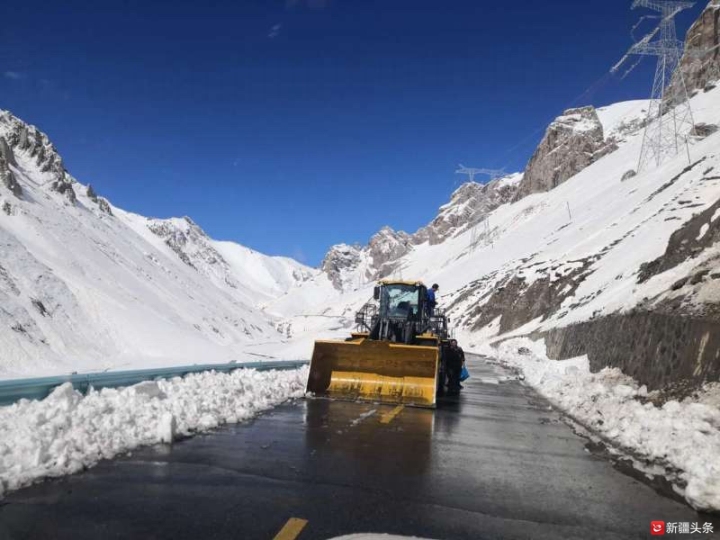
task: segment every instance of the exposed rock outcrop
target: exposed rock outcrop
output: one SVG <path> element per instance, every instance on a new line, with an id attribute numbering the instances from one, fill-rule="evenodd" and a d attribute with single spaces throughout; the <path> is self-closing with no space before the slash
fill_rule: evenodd
<path id="1" fill-rule="evenodd" d="M 393 272 L 397 267 L 398 259 L 405 255 L 412 247 L 412 240 L 409 234 L 402 231 L 395 231 L 389 227 L 384 227 L 372 237 L 368 245 L 367 250 L 371 262 L 369 266 L 368 279 L 378 279 L 386 276 Z"/>
<path id="2" fill-rule="evenodd" d="M 400 258 L 409 252 L 413 246 L 412 237 L 403 231 L 395 231 L 389 227 L 384 227 L 370 239 L 368 245 L 364 247 L 341 244 L 332 247 L 328 252 L 321 265 L 321 270 L 326 273 L 337 290 L 344 290 L 350 287 L 389 276 L 396 270 Z"/>
<path id="3" fill-rule="evenodd" d="M 73 182 L 69 176 L 64 173 L 61 178 L 59 178 L 51 183 L 50 189 L 62 195 L 72 204 L 76 203 L 77 198 L 73 188 Z"/>
<path id="4" fill-rule="evenodd" d="M 67 175 L 63 161 L 54 145 L 50 141 L 47 135 L 34 126 L 29 125 L 7 111 L 0 111 L 0 132 L 10 149 L 14 152 L 23 152 L 34 158 L 37 165 L 41 172 L 50 173 L 52 176 L 51 185 L 71 184 L 72 180 Z M 0 143 L 0 153 L 4 153 Z M 14 164 L 14 158 L 10 163 Z M 67 191 L 63 187 L 62 192 Z"/>
<path id="5" fill-rule="evenodd" d="M 515 198 L 519 200 L 531 194 L 550 191 L 602 157 L 617 149 L 617 145 L 612 141 L 605 141 L 603 128 L 594 106 L 568 110 L 550 124 L 543 139 L 529 162 Z"/>
<path id="6" fill-rule="evenodd" d="M 88 184 L 86 192 L 87 197 L 98 206 L 98 209 L 102 212 L 110 216 L 114 216 L 113 215 L 110 204 L 108 200 L 104 198 L 99 196 L 94 189 L 91 184 Z"/>
<path id="7" fill-rule="evenodd" d="M 0 137 L 0 158 L 4 159 L 9 165 L 17 166 L 17 163 L 14 154 L 7 141 L 5 137 Z"/>
<path id="8" fill-rule="evenodd" d="M 687 33 L 685 44 L 685 52 L 681 62 L 681 70 L 688 92 L 705 89 L 717 83 L 720 76 L 720 0 L 712 0 L 701 15 L 690 28 Z M 674 100 L 681 90 L 680 80 L 676 78 L 668 90 L 668 96 Z"/>
<path id="9" fill-rule="evenodd" d="M 711 207 L 694 217 L 671 235 L 666 251 L 662 256 L 641 266 L 638 277 L 638 282 L 642 283 L 659 274 L 676 267 L 686 261 L 697 257 L 720 240 L 720 205 L 720 201 L 716 201 Z"/>
<path id="10" fill-rule="evenodd" d="M 476 224 L 498 207 L 511 201 L 517 191 L 522 175 L 516 174 L 497 179 L 485 184 L 470 182 L 464 184 L 452 194 L 450 202 L 440 208 L 438 216 L 428 225 L 418 230 L 412 237 L 412 243 L 417 244 L 428 242 L 432 245 L 436 245 Z"/>
<path id="11" fill-rule="evenodd" d="M 339 290 L 343 290 L 345 281 L 344 277 L 349 273 L 353 272 L 360 266 L 362 259 L 363 248 L 356 246 L 352 246 L 345 244 L 340 244 L 331 247 L 324 259 L 321 265 L 321 270 L 328 275 L 335 288 Z"/>
<path id="12" fill-rule="evenodd" d="M 110 216 L 114 215 L 111 209 L 111 208 L 110 204 L 108 200 L 102 197 L 98 197 L 97 203 L 100 211 Z"/>
<path id="13" fill-rule="evenodd" d="M 35 160 L 35 164 L 41 173 L 48 173 L 47 184 L 51 190 L 61 194 L 73 205 L 76 201 L 76 195 L 73 188 L 74 180 L 66 171 L 61 158 L 56 149 L 47 136 L 35 127 L 25 123 L 6 111 L 0 111 L 0 181 L 17 197 L 21 197 L 22 189 L 9 166 L 17 166 L 16 153 L 21 152 Z"/>
<path id="14" fill-rule="evenodd" d="M 476 332 L 499 318 L 498 332 L 502 334 L 515 330 L 535 319 L 545 320 L 560 311 L 565 300 L 573 296 L 578 287 L 586 278 L 593 259 L 579 260 L 567 264 L 544 262 L 513 268 L 496 283 L 492 283 L 497 276 L 488 276 L 468 285 L 465 291 L 449 304 L 451 309 L 475 294 L 477 305 L 462 316 L 463 322 Z M 527 280 L 526 273 L 536 273 L 535 279 Z"/>
<path id="15" fill-rule="evenodd" d="M 7 159 L 0 154 L 0 182 L 7 188 L 18 198 L 22 193 L 22 188 L 15 178 L 15 176 L 11 170 Z M 13 155 L 11 151 L 9 155 Z"/>
<path id="16" fill-rule="evenodd" d="M 201 228 L 187 216 L 181 219 L 149 220 L 147 225 L 150 231 L 164 240 L 166 245 L 172 249 L 183 262 L 189 266 L 197 269 L 198 264 L 209 266 L 217 266 L 227 267 L 227 263 L 222 257 L 209 243 L 209 238 Z M 238 286 L 234 282 L 232 286 Z"/>

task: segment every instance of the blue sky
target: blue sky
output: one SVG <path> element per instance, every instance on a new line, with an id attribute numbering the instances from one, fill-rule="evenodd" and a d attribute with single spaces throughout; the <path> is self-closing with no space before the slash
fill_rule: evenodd
<path id="1" fill-rule="evenodd" d="M 238 242 L 268 254 L 293 256 L 316 266 L 333 243 L 365 243 L 383 224 L 411 232 L 430 221 L 462 179 L 454 173 L 457 164 L 521 171 L 549 121 L 567 107 L 647 97 L 651 89 L 653 64 L 648 60 L 624 81 L 605 75 L 631 44 L 630 29 L 643 13 L 630 11 L 631 0 L 596 2 L 518 0 L 492 3 L 476 0 L 393 0 L 71 1 L 18 3 L 0 7 L 0 106 L 45 130 L 59 149 L 71 173 L 119 206 L 151 217 L 190 216 L 213 237 Z M 706 2 L 679 18 L 682 35 Z"/>

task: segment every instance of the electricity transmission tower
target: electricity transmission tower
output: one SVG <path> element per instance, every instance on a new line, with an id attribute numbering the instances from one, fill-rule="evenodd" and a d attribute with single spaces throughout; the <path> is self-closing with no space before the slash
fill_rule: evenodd
<path id="1" fill-rule="evenodd" d="M 504 169 L 498 170 L 494 169 L 476 168 L 467 168 L 460 164 L 460 168 L 455 174 L 469 174 L 470 181 L 474 181 L 474 177 L 479 174 L 488 176 L 491 182 L 506 175 Z M 481 237 L 490 237 L 489 217 L 487 215 L 483 219 L 474 225 L 471 232 L 471 242 L 470 244 L 472 251 L 475 251 L 480 241 Z M 481 225 L 483 228 L 483 232 L 481 235 L 480 230 Z"/>
<path id="2" fill-rule="evenodd" d="M 652 165 L 659 166 L 664 159 L 678 154 L 687 142 L 686 138 L 694 128 L 694 122 L 683 76 L 679 67 L 684 45 L 677 37 L 675 18 L 681 12 L 694 6 L 694 2 L 682 1 L 648 0 L 633 0 L 632 9 L 646 8 L 660 13 L 660 22 L 656 29 L 633 45 L 622 59 L 610 70 L 615 74 L 630 56 L 654 56 L 658 59 L 642 148 L 638 166 L 638 172 Z M 677 94 L 669 97 L 667 90 L 674 81 Z"/>
<path id="3" fill-rule="evenodd" d="M 490 225 L 489 215 L 486 215 L 483 219 L 474 226 L 471 233 L 471 241 L 470 246 L 473 253 L 477 248 L 480 242 L 481 238 L 490 239 L 491 230 Z M 480 228 L 482 225 L 482 234 Z"/>
<path id="4" fill-rule="evenodd" d="M 470 168 L 463 166 L 465 165 L 460 164 L 456 174 L 463 174 L 468 175 L 468 180 L 474 183 L 476 175 L 486 175 L 490 177 L 490 180 L 493 180 L 502 176 L 505 174 L 505 170 L 498 170 L 479 168 Z"/>

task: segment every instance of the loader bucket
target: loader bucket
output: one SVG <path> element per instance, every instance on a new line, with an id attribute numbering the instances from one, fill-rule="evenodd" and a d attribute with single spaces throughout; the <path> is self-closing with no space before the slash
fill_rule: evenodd
<path id="1" fill-rule="evenodd" d="M 361 400 L 394 404 L 403 404 L 421 407 L 435 407 L 439 356 L 438 347 L 411 345 L 364 339 L 347 341 L 316 341 L 310 369 L 307 391 L 319 396 L 351 400 Z"/>

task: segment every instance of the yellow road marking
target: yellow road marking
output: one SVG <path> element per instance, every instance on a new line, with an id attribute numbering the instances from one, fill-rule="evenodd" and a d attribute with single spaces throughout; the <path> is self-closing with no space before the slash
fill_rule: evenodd
<path id="1" fill-rule="evenodd" d="M 404 409 L 404 405 L 399 405 L 391 411 L 382 415 L 380 419 L 380 423 L 384 424 L 388 424 Z"/>
<path id="2" fill-rule="evenodd" d="M 299 535 L 307 524 L 307 520 L 296 518 L 290 518 L 282 529 L 277 534 L 274 538 L 274 540 L 295 540 Z"/>

